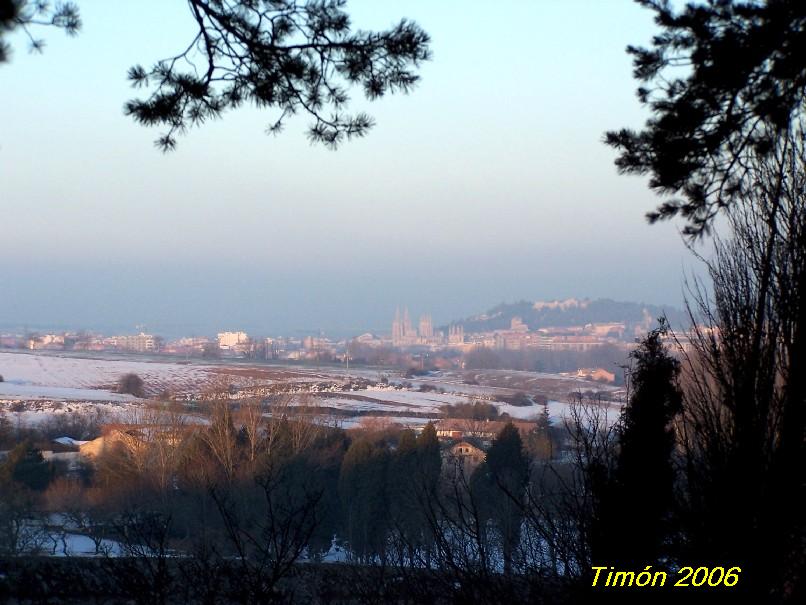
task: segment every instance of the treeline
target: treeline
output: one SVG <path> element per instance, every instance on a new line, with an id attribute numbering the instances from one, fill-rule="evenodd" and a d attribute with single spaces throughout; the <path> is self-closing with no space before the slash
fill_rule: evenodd
<path id="1" fill-rule="evenodd" d="M 615 384 L 623 386 L 625 378 L 624 368 L 628 353 L 626 347 L 609 344 L 603 344 L 584 351 L 556 350 L 530 348 L 517 351 L 497 350 L 481 347 L 472 350 L 464 355 L 464 367 L 469 370 L 494 369 L 508 369 L 526 371 L 534 371 L 551 373 L 574 372 L 581 368 L 602 368 L 615 374 Z"/>
<path id="2" fill-rule="evenodd" d="M 147 589 L 149 602 L 170 602 L 172 594 L 187 594 L 187 579 L 180 568 L 190 565 L 203 567 L 211 583 L 193 587 L 198 603 L 220 598 L 234 601 L 261 602 L 290 599 L 288 580 L 298 563 L 329 558 L 398 575 L 421 574 L 453 594 L 474 594 L 488 589 L 475 572 L 480 564 L 490 576 L 519 574 L 527 560 L 523 552 L 524 513 L 514 499 L 522 502 L 529 483 L 532 464 L 529 434 L 526 445 L 515 426 L 507 425 L 491 445 L 485 461 L 470 473 L 461 459 L 446 458 L 431 423 L 419 434 L 396 427 L 378 430 L 343 431 L 296 418 L 270 418 L 259 401 L 245 402 L 236 410 L 229 401 L 214 402 L 209 426 L 190 426 L 179 408 L 149 411 L 135 427 L 106 430 L 108 444 L 82 473 L 56 472 L 28 442 L 18 445 L 0 465 L 0 553 L 6 556 L 45 551 L 48 532 L 55 532 L 51 515 L 59 514 L 68 530 L 92 538 L 100 556 L 113 544 L 133 562 L 126 574 L 117 561 L 108 582 L 128 582 L 117 589 L 132 592 Z M 236 566 L 240 579 L 237 592 L 224 578 Z M 371 584 L 360 588 L 370 593 L 375 589 Z"/>
<path id="3" fill-rule="evenodd" d="M 54 444 L 53 440 L 60 437 L 69 436 L 77 440 L 89 440 L 100 436 L 103 426 L 111 420 L 111 416 L 106 409 L 98 407 L 81 413 L 57 413 L 48 415 L 34 425 L 22 424 L 18 425 L 10 420 L 8 414 L 0 413 L 0 451 L 13 449 L 17 445 L 23 441 L 30 441 L 40 449 L 49 449 L 58 448 L 58 444 Z M 10 409 L 11 413 L 21 413 L 25 411 L 25 403 L 19 402 L 12 405 Z M 58 411 L 58 405 L 53 410 Z"/>

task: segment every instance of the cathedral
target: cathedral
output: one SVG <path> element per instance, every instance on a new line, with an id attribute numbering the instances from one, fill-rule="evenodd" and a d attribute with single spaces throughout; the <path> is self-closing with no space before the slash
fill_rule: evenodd
<path id="1" fill-rule="evenodd" d="M 435 332 L 430 314 L 423 315 L 419 318 L 418 329 L 413 328 L 408 309 L 404 308 L 402 315 L 398 306 L 392 325 L 392 344 L 397 347 L 441 345 L 445 344 L 445 337 L 443 332 Z M 462 344 L 464 340 L 463 327 L 458 324 L 450 326 L 450 332 L 448 344 Z"/>

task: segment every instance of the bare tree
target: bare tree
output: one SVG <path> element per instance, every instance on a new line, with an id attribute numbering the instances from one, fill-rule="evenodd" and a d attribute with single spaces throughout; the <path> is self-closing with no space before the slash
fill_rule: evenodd
<path id="1" fill-rule="evenodd" d="M 212 405 L 211 421 L 209 427 L 201 433 L 202 438 L 219 465 L 225 479 L 229 482 L 234 478 L 238 456 L 237 436 L 234 425 L 231 404 L 227 401 L 215 401 Z"/>
<path id="2" fill-rule="evenodd" d="M 806 453 L 806 187 L 806 147 L 803 124 L 778 141 L 770 153 L 754 155 L 742 184 L 743 204 L 732 207 L 728 215 L 730 236 L 715 239 L 715 255 L 706 263 L 714 286 L 712 295 L 701 285 L 695 284 L 691 312 L 695 325 L 695 353 L 686 357 L 686 388 L 681 436 L 685 454 L 686 489 L 683 501 L 688 540 L 685 551 L 711 557 L 727 556 L 756 570 L 746 588 L 758 596 L 773 594 L 782 601 L 804 589 L 804 524 L 801 512 L 806 504 L 806 476 L 802 462 Z M 739 537 L 734 528 L 745 528 Z"/>
<path id="3" fill-rule="evenodd" d="M 565 420 L 568 442 L 568 457 L 540 467 L 539 471 L 534 473 L 526 494 L 524 512 L 527 528 L 526 535 L 535 537 L 527 559 L 539 574 L 551 577 L 579 578 L 588 572 L 593 561 L 592 545 L 596 542 L 597 529 L 601 519 L 601 498 L 614 473 L 619 426 L 615 412 L 610 411 L 609 406 L 596 397 L 576 393 L 571 401 L 569 417 Z"/>
<path id="4" fill-rule="evenodd" d="M 323 495 L 322 488 L 311 482 L 310 475 L 300 463 L 302 458 L 288 458 L 283 454 L 272 454 L 268 463 L 256 478 L 252 486 L 242 485 L 235 487 L 228 485 L 211 487 L 211 494 L 223 522 L 226 536 L 225 545 L 236 556 L 231 559 L 238 571 L 239 583 L 232 588 L 235 595 L 246 602 L 270 602 L 286 593 L 279 583 L 291 574 L 294 566 L 303 555 L 320 520 L 320 503 Z"/>
<path id="5" fill-rule="evenodd" d="M 11 485 L 0 482 L 0 556 L 14 556 L 22 554 L 36 554 L 42 551 L 47 541 L 47 535 L 44 529 L 43 520 L 37 512 L 32 494 L 27 490 L 18 485 Z"/>
<path id="6" fill-rule="evenodd" d="M 246 457 L 250 464 L 254 464 L 266 441 L 266 421 L 267 407 L 260 398 L 252 398 L 241 402 L 238 410 L 235 416 L 235 424 L 242 430 L 246 437 Z"/>
<path id="7" fill-rule="evenodd" d="M 127 506 L 116 518 L 114 522 L 116 536 L 125 556 L 120 558 L 108 556 L 104 558 L 105 568 L 110 582 L 120 588 L 122 593 L 131 596 L 137 603 L 163 605 L 172 601 L 176 588 L 177 575 L 173 563 L 175 553 L 170 547 L 170 536 L 172 525 L 172 516 L 170 512 L 146 510 L 139 506 Z"/>

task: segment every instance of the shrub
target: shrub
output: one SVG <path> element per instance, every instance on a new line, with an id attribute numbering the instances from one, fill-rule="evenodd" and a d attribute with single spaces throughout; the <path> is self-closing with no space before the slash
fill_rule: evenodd
<path id="1" fill-rule="evenodd" d="M 123 394 L 129 394 L 139 398 L 145 397 L 144 382 L 136 373 L 129 373 L 122 376 L 119 381 L 118 384 L 117 392 Z"/>
<path id="2" fill-rule="evenodd" d="M 511 395 L 498 395 L 494 396 L 494 400 L 510 404 L 510 405 L 524 407 L 533 405 L 534 403 L 531 397 L 522 392 L 517 392 Z"/>

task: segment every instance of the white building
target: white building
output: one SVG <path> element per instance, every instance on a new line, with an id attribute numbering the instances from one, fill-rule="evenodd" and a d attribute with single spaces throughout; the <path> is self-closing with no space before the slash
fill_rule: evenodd
<path id="1" fill-rule="evenodd" d="M 154 335 L 142 333 L 135 335 L 127 335 L 113 336 L 106 339 L 105 343 L 117 349 L 144 353 L 158 351 L 157 340 Z"/>
<path id="2" fill-rule="evenodd" d="M 247 333 L 240 331 L 236 332 L 223 332 L 217 334 L 218 343 L 219 349 L 228 350 L 235 348 L 239 345 L 247 344 L 249 339 Z"/>

